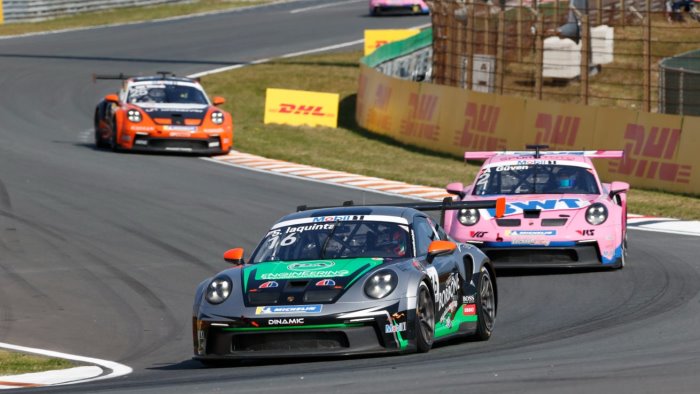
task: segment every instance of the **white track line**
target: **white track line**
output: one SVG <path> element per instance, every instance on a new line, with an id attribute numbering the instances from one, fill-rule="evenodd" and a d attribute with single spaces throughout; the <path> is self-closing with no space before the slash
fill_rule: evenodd
<path id="1" fill-rule="evenodd" d="M 132 368 L 122 364 L 106 360 L 74 355 L 65 353 L 41 349 L 26 347 L 4 343 L 0 343 L 0 348 L 28 353 L 36 354 L 48 357 L 65 359 L 90 364 L 96 365 L 110 372 L 96 377 L 63 383 L 64 384 L 80 383 L 100 380 L 113 378 L 126 375 L 132 373 Z"/>

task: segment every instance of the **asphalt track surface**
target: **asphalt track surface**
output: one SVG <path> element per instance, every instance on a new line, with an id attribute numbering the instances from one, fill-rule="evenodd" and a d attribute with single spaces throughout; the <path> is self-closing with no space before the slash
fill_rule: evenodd
<path id="1" fill-rule="evenodd" d="M 233 168 L 190 157 L 114 153 L 95 149 L 90 142 L 93 107 L 102 95 L 115 89 L 108 83 L 92 84 L 91 73 L 149 73 L 165 69 L 182 75 L 360 39 L 364 28 L 400 28 L 428 23 L 427 17 L 368 18 L 365 1 L 295 13 L 289 10 L 329 3 L 308 1 L 198 18 L 0 40 L 0 341 L 116 361 L 134 368 L 132 375 L 100 382 L 22 391 L 139 393 L 240 392 L 520 392 L 543 393 L 586 392 L 698 392 L 700 388 L 700 268 L 697 238 L 631 230 L 629 264 L 624 270 L 611 272 L 499 272 L 500 308 L 494 335 L 488 343 L 460 342 L 434 348 L 429 354 L 328 360 L 249 363 L 207 370 L 191 359 L 190 315 L 194 290 L 199 281 L 226 267 L 220 256 L 229 247 L 242 246 L 250 250 L 273 221 L 301 204 L 331 204 L 349 199 L 367 202 L 397 202 L 393 197 Z"/>

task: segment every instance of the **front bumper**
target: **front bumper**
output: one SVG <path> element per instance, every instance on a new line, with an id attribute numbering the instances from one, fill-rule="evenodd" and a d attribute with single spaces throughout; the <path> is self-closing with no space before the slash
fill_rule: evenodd
<path id="1" fill-rule="evenodd" d="M 343 321 L 333 317 L 305 318 L 304 323 L 299 325 L 267 326 L 263 319 L 246 319 L 210 320 L 203 317 L 193 319 L 193 334 L 194 358 L 201 360 L 242 359 L 267 359 L 277 357 L 303 357 L 340 356 L 404 352 L 415 349 L 415 342 L 408 339 L 416 337 L 410 322 L 416 313 L 412 310 L 410 318 L 405 312 L 392 314 L 392 316 L 378 316 L 360 321 Z"/>
<path id="2" fill-rule="evenodd" d="M 228 149 L 222 148 L 222 142 L 220 137 L 196 138 L 152 137 L 148 135 L 135 135 L 133 143 L 130 150 L 137 151 L 161 152 L 185 153 L 215 155 L 228 152 Z"/>

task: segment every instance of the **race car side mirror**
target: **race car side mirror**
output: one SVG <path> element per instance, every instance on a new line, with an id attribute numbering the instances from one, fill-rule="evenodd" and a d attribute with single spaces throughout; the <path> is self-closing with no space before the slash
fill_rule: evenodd
<path id="1" fill-rule="evenodd" d="M 435 240 L 437 241 L 432 241 L 429 245 L 427 258 L 428 262 L 432 262 L 435 257 L 452 253 L 457 247 L 457 246 L 454 242 L 441 240 Z"/>
<path id="2" fill-rule="evenodd" d="M 218 96 L 214 96 L 212 100 L 214 106 L 218 106 L 223 104 L 227 101 L 222 97 Z"/>
<path id="3" fill-rule="evenodd" d="M 446 191 L 450 194 L 457 195 L 461 200 L 465 196 L 463 183 L 459 182 L 453 182 L 455 183 L 451 183 L 446 186 Z"/>
<path id="4" fill-rule="evenodd" d="M 237 266 L 245 264 L 243 256 L 244 256 L 244 248 L 235 248 L 229 250 L 224 253 L 224 260 Z"/>
<path id="5" fill-rule="evenodd" d="M 104 99 L 108 102 L 110 102 L 117 103 L 119 100 L 118 96 L 115 94 L 109 94 L 104 97 Z"/>
<path id="6" fill-rule="evenodd" d="M 621 193 L 626 193 L 629 189 L 629 184 L 625 182 L 624 182 L 615 181 L 611 183 L 609 195 L 611 198 Z"/>

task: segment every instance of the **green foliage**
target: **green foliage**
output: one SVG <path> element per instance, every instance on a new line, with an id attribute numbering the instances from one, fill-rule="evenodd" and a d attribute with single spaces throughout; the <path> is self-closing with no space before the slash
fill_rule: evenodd
<path id="1" fill-rule="evenodd" d="M 75 366 L 71 362 L 61 359 L 56 359 L 31 355 L 23 353 L 4 351 L 0 350 L 0 376 L 28 373 L 70 368 Z"/>

